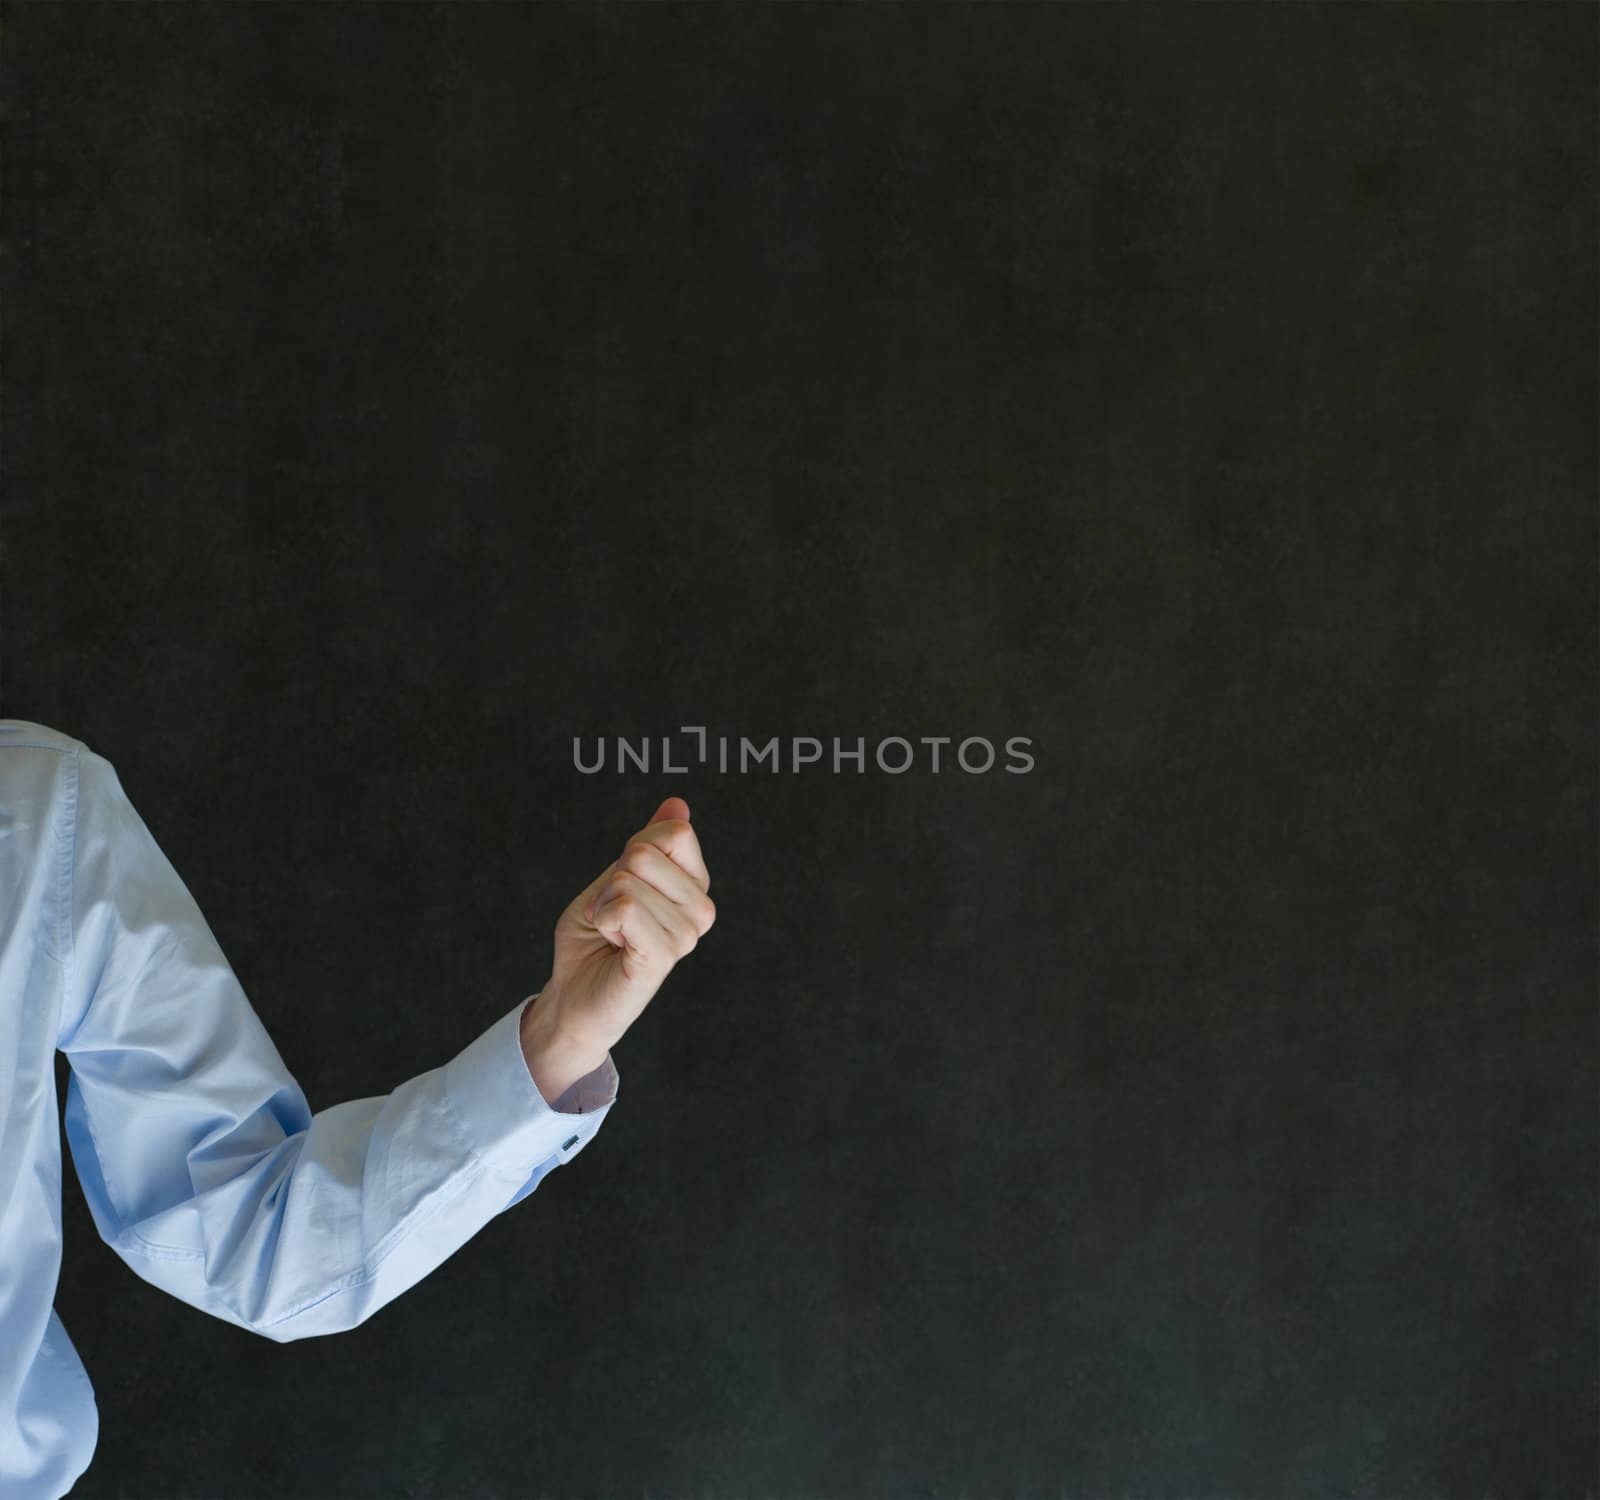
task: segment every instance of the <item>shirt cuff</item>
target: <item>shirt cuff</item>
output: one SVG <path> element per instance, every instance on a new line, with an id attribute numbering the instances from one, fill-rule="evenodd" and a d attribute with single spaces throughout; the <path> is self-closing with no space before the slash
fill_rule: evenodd
<path id="1" fill-rule="evenodd" d="M 494 1171 L 521 1178 L 554 1155 L 560 1165 L 578 1154 L 597 1131 L 617 1096 L 619 1077 L 609 1050 L 600 1065 L 573 1083 L 552 1106 L 535 1085 L 521 1048 L 522 1011 L 538 996 L 528 996 L 446 1064 L 442 1070 L 446 1099 L 463 1127 L 472 1149 Z"/>

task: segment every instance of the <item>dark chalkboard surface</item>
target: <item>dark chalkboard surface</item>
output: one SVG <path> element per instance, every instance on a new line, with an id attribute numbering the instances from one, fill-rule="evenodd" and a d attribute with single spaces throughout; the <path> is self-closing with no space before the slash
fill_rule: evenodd
<path id="1" fill-rule="evenodd" d="M 190 888 L 314 1108 L 380 1093 L 445 1060 L 546 978 L 554 917 L 668 793 L 688 798 L 712 872 L 719 922 L 616 1049 L 622 1096 L 593 1145 L 413 1290 L 351 1334 L 281 1346 L 196 1313 L 137 1280 L 99 1243 L 71 1174 L 59 1308 L 96 1382 L 103 1427 L 82 1497 L 1595 1496 L 1597 1481 L 1595 9 L 1576 5 L 393 4 L 6 5 L 2 713 L 66 729 L 106 756 Z M 651 765 L 579 769 L 620 736 Z M 783 764 L 737 764 L 776 738 Z"/>

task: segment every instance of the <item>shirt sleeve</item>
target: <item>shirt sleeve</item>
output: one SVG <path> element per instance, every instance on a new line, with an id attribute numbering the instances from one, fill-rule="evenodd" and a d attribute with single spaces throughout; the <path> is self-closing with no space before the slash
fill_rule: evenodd
<path id="1" fill-rule="evenodd" d="M 430 1272 L 495 1216 L 528 1196 L 550 1170 L 572 1160 L 594 1136 L 617 1095 L 618 1076 L 610 1055 L 551 1106 L 540 1094 L 521 1054 L 521 1000 L 450 1060 L 381 1096 L 350 1100 L 313 1114 L 237 980 L 193 898 L 130 802 L 111 763 L 83 745 L 74 754 L 68 793 L 74 816 L 61 888 L 70 913 L 60 1044 L 70 1063 L 65 1122 L 70 1150 L 98 1231 L 140 1277 L 203 1311 L 281 1342 L 351 1329 Z"/>

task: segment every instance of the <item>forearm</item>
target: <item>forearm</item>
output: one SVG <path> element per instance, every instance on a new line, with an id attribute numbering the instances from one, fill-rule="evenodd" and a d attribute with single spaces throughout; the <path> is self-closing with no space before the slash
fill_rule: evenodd
<path id="1" fill-rule="evenodd" d="M 195 940 L 187 946 L 188 968 L 146 969 L 147 982 L 194 1004 L 163 1004 L 153 987 L 114 1036 L 104 1035 L 106 1021 L 128 996 L 104 996 L 77 1034 L 66 1112 L 67 1134 L 100 1234 L 143 1279 L 203 1311 L 281 1342 L 352 1329 L 439 1265 L 496 1215 L 526 1198 L 548 1171 L 566 1163 L 591 1138 L 610 1106 L 600 1097 L 616 1080 L 598 1069 L 595 1089 L 567 1086 L 583 1109 L 559 1112 L 536 1097 L 522 1043 L 528 1003 L 508 1012 L 449 1061 L 380 1096 L 349 1100 L 314 1113 L 281 1064 L 225 963 L 194 964 Z M 133 1059 L 181 1057 L 195 1046 L 193 1013 L 208 1017 L 199 1063 L 162 1092 L 163 1110 L 145 1111 L 133 1129 L 121 1103 Z M 534 1024 L 530 1037 L 556 1073 L 544 1085 L 553 1091 L 568 1068 L 568 1047 Z"/>
<path id="2" fill-rule="evenodd" d="M 525 1008 L 519 1025 L 523 1056 L 530 1074 L 546 1103 L 552 1106 L 577 1081 L 596 1069 L 605 1061 L 606 1053 L 581 1042 L 562 1026 L 553 993 L 546 988 Z"/>

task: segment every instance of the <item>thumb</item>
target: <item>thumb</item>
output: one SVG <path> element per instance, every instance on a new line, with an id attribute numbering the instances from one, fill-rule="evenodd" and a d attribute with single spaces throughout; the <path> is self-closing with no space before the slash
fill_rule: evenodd
<path id="1" fill-rule="evenodd" d="M 646 827 L 663 820 L 689 820 L 690 812 L 687 802 L 679 796 L 668 796 L 660 805 L 648 821 Z"/>

